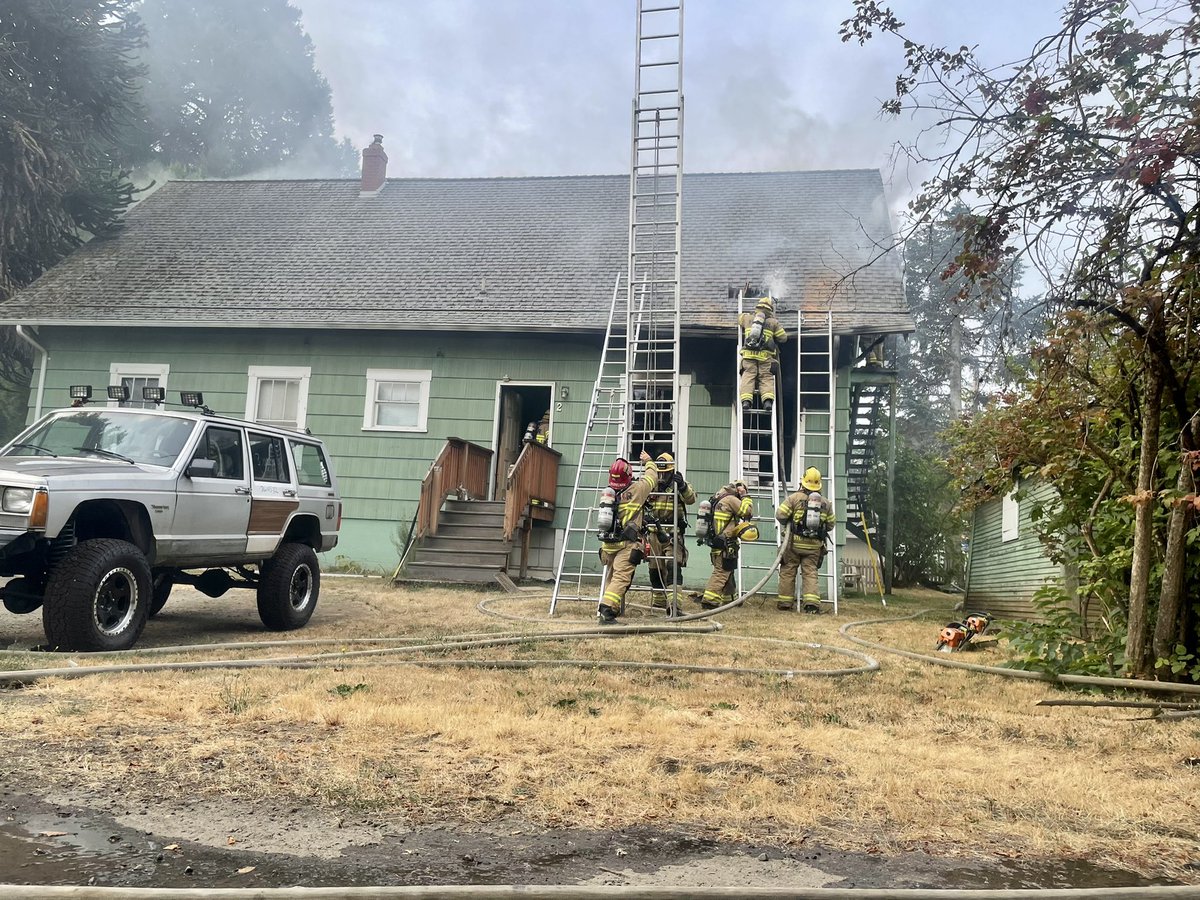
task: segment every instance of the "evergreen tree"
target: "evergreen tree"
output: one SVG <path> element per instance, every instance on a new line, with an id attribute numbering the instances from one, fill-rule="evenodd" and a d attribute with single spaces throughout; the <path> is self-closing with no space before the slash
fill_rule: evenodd
<path id="1" fill-rule="evenodd" d="M 122 212 L 132 199 L 133 188 L 114 151 L 117 136 L 136 114 L 136 66 L 132 58 L 143 36 L 136 17 L 129 12 L 129 0 L 0 0 L 0 303 L 27 284 L 89 236 L 107 234 L 119 226 Z M 9 434 L 23 421 L 25 390 L 29 381 L 29 349 L 8 327 L 0 331 L 0 434 Z"/>
<path id="2" fill-rule="evenodd" d="M 141 57 L 146 72 L 143 89 L 147 116 L 127 139 L 132 161 L 140 166 L 156 162 L 185 177 L 236 177 L 257 174 L 269 176 L 349 177 L 357 174 L 358 154 L 349 142 L 334 140 L 330 88 L 316 67 L 312 42 L 303 30 L 299 11 L 285 0 L 142 0 L 138 8 L 148 36 Z"/>

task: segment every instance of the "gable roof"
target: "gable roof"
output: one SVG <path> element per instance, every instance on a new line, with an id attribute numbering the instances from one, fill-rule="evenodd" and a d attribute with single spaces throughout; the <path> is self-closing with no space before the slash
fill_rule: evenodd
<path id="1" fill-rule="evenodd" d="M 419 328 L 592 331 L 605 329 L 616 276 L 627 267 L 628 191 L 627 175 L 472 179 L 389 179 L 378 195 L 361 197 L 358 180 L 170 181 L 132 209 L 118 235 L 86 244 L 0 307 L 0 322 L 38 325 Z M 726 289 L 749 282 L 775 285 L 782 312 L 823 304 L 832 293 L 835 331 L 882 333 L 911 331 L 898 255 L 894 250 L 842 283 L 838 280 L 874 259 L 892 232 L 882 181 L 877 170 L 684 175 L 682 326 L 686 329 L 730 328 L 733 306 Z"/>

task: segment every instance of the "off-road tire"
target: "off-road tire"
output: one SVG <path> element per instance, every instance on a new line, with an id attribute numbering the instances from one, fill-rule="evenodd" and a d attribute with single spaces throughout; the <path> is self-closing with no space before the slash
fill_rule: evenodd
<path id="1" fill-rule="evenodd" d="M 320 585 L 319 564 L 315 553 L 309 545 L 298 543 L 286 543 L 281 545 L 273 557 L 263 565 L 257 590 L 257 605 L 261 621 L 270 630 L 283 631 L 301 628 L 309 621 L 318 601 Z"/>
<path id="2" fill-rule="evenodd" d="M 153 618 L 160 612 L 169 598 L 174 584 L 174 575 L 169 571 L 152 572 L 152 598 L 149 610 L 149 617 Z"/>
<path id="3" fill-rule="evenodd" d="M 50 649 L 66 651 L 105 651 L 124 650 L 133 647 L 147 622 L 152 594 L 151 569 L 142 551 L 131 543 L 115 539 L 95 539 L 79 543 L 53 568 L 47 582 L 43 607 L 43 626 Z"/>

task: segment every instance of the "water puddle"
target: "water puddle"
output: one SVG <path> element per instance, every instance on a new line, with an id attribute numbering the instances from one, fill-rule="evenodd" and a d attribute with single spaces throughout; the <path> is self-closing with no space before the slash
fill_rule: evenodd
<path id="1" fill-rule="evenodd" d="M 819 850 L 790 856 L 772 849 L 722 847 L 712 842 L 675 837 L 571 831 L 535 833 L 519 837 L 473 834 L 442 827 L 385 838 L 379 845 L 357 847 L 338 860 L 220 848 L 169 840 L 106 822 L 101 815 L 44 807 L 0 823 L 0 883 L 39 885 L 89 885 L 124 887 L 242 887 L 491 884 L 576 884 L 606 873 L 629 885 L 680 884 L 773 883 L 786 887 L 792 877 L 820 878 L 825 872 L 830 886 L 859 888 L 1000 889 L 1133 887 L 1178 884 L 1165 879 L 1150 879 L 1087 862 L 1031 862 L 1016 860 L 957 865 L 918 853 L 889 858 Z M 617 844 L 626 849 L 614 859 Z"/>
<path id="2" fill-rule="evenodd" d="M 1048 862 L 1023 862 L 1017 861 L 999 862 L 986 869 L 967 867 L 952 869 L 942 873 L 946 888 L 1004 889 L 1086 889 L 1175 885 L 1180 882 L 1162 879 L 1147 879 L 1133 873 L 1109 868 L 1084 861 L 1065 860 Z"/>

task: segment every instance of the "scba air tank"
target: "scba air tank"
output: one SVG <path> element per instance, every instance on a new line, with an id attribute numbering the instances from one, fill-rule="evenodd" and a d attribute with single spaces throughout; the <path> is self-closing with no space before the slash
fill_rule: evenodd
<path id="1" fill-rule="evenodd" d="M 752 348 L 756 348 L 762 345 L 765 322 L 765 316 L 759 313 L 754 316 L 746 338 L 746 345 Z"/>
<path id="2" fill-rule="evenodd" d="M 823 503 L 823 499 L 819 493 L 813 492 L 808 495 L 806 509 L 804 527 L 806 531 L 814 533 L 819 532 L 821 528 L 821 518 Z"/>
<path id="3" fill-rule="evenodd" d="M 695 536 L 702 541 L 706 539 L 711 528 L 712 520 L 712 506 L 710 500 L 704 500 L 699 504 L 696 518 L 695 529 Z"/>
<path id="4" fill-rule="evenodd" d="M 602 492 L 599 503 L 597 518 L 598 532 L 602 537 L 611 533 L 615 522 L 616 506 L 617 499 L 615 490 L 611 487 L 606 487 Z"/>

